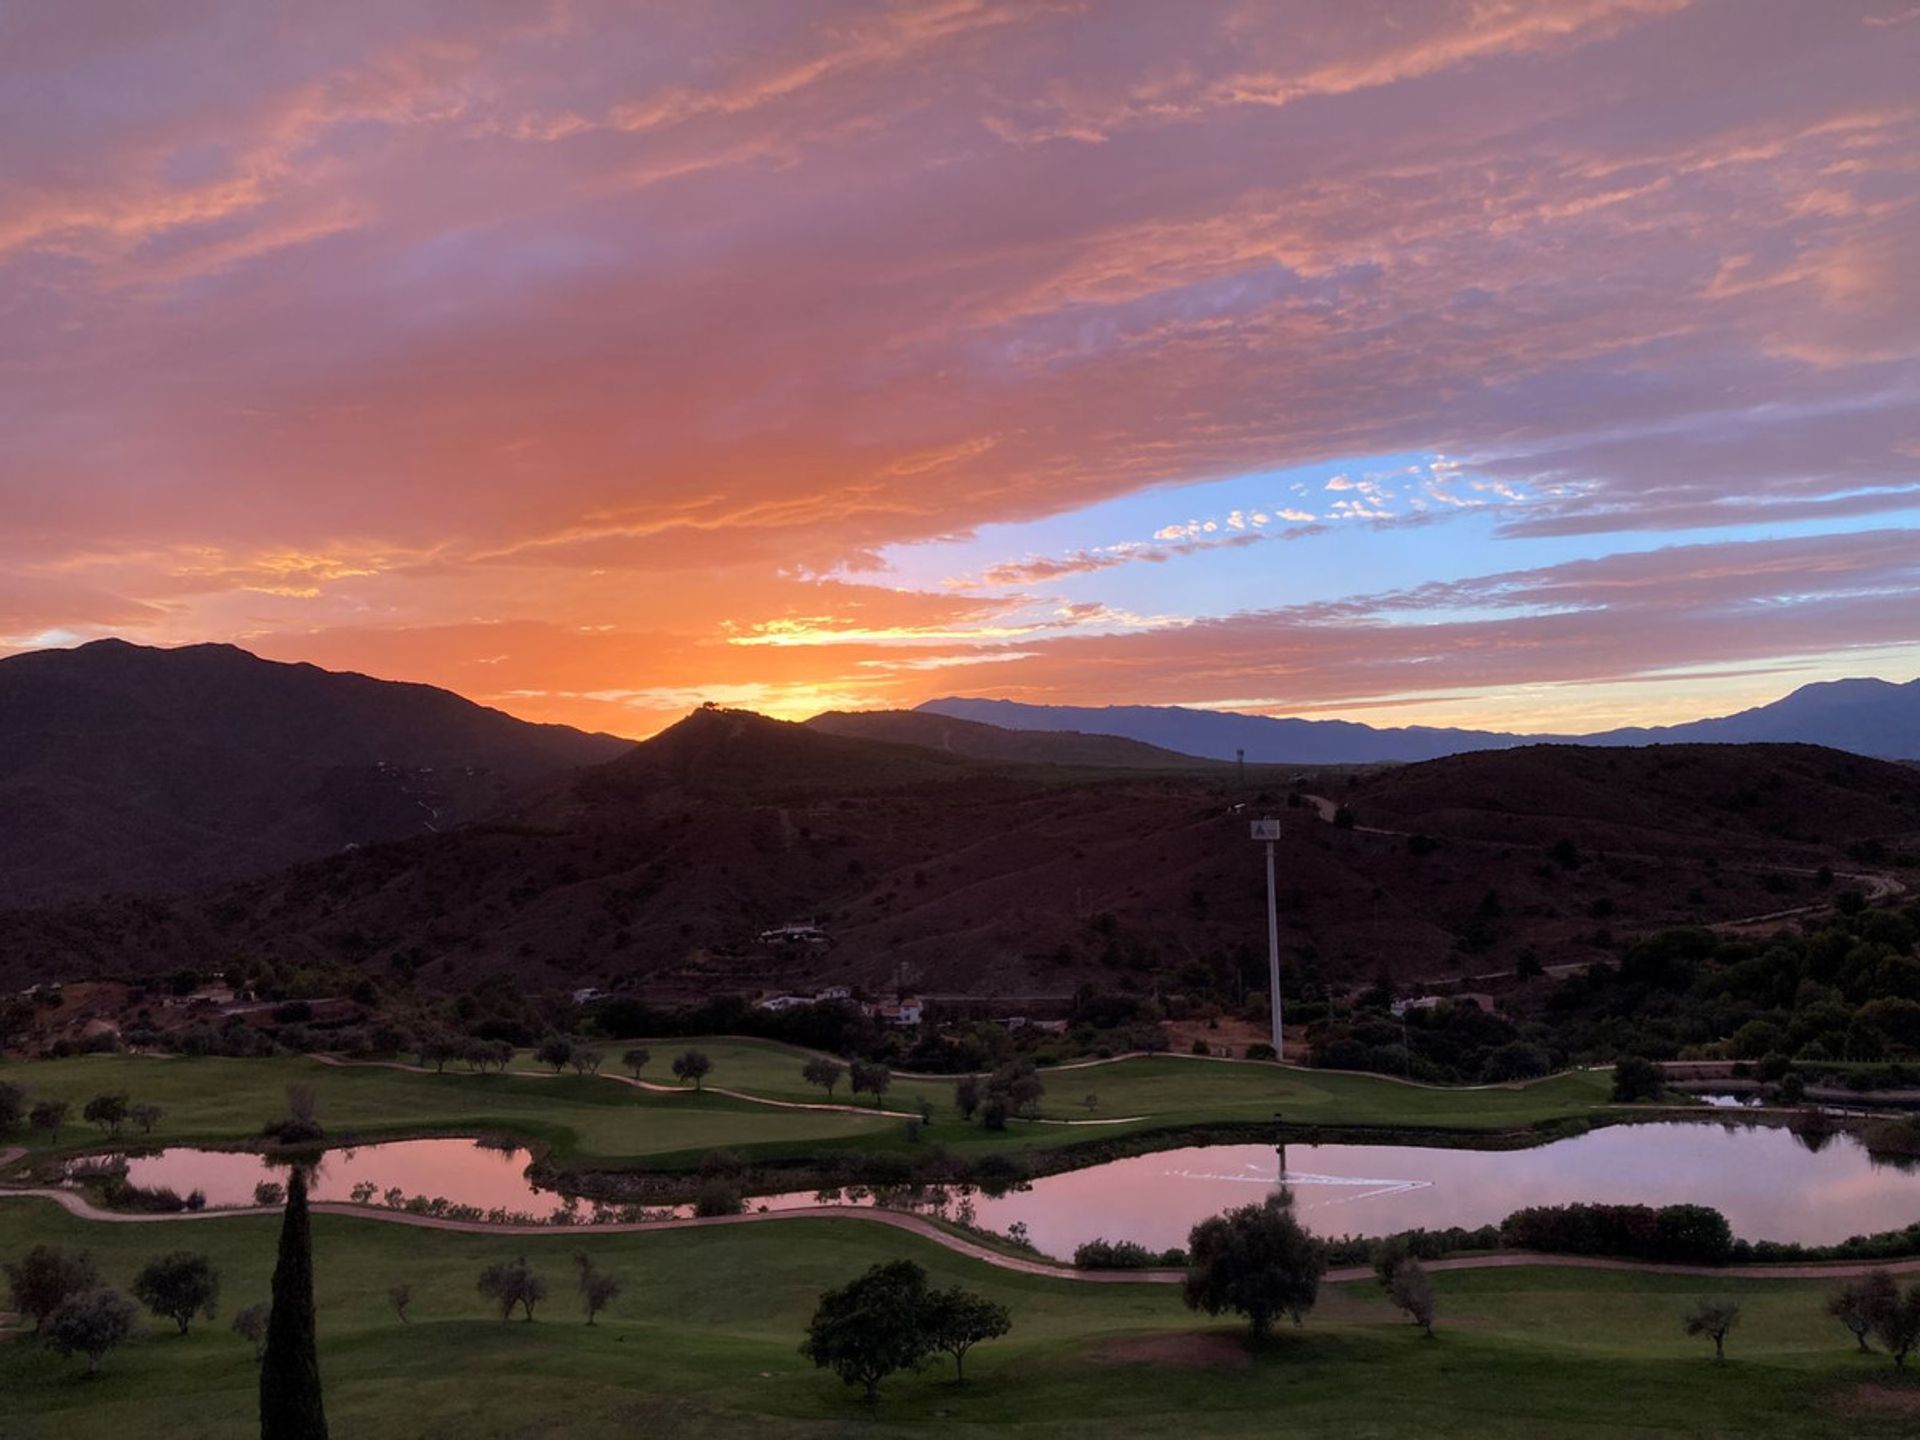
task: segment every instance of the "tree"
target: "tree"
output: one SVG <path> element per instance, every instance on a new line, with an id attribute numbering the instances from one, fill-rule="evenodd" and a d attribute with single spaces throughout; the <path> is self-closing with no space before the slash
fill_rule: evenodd
<path id="1" fill-rule="evenodd" d="M 36 1130 L 46 1132 L 53 1141 L 57 1143 L 60 1132 L 66 1122 L 70 1107 L 68 1101 L 43 1100 L 33 1104 L 29 1117 L 30 1125 Z"/>
<path id="2" fill-rule="evenodd" d="M 196 1312 L 210 1320 L 216 1317 L 219 1289 L 218 1273 L 207 1256 L 193 1252 L 175 1251 L 149 1261 L 136 1276 L 132 1288 L 134 1294 L 154 1315 L 172 1319 L 182 1335 L 187 1334 Z"/>
<path id="3" fill-rule="evenodd" d="M 1254 1341 L 1264 1341 L 1277 1317 L 1288 1314 L 1298 1324 L 1316 1302 L 1319 1282 L 1326 1268 L 1325 1246 L 1308 1236 L 1293 1213 L 1291 1193 L 1283 1188 L 1259 1203 L 1250 1204 L 1204 1221 L 1192 1229 L 1188 1246 L 1190 1262 L 1182 1293 L 1189 1308 L 1216 1315 L 1229 1310 L 1247 1316 Z"/>
<path id="4" fill-rule="evenodd" d="M 328 1433 L 318 1364 L 313 1292 L 313 1268 L 306 1170 L 296 1166 L 288 1176 L 288 1196 L 271 1287 L 271 1303 L 265 1346 L 260 1369 L 260 1440 L 327 1440 Z"/>
<path id="5" fill-rule="evenodd" d="M 1632 1103 L 1659 1099 L 1664 1087 L 1664 1073 L 1660 1066 L 1641 1056 L 1627 1056 L 1617 1060 L 1612 1073 L 1612 1100 L 1616 1103 Z"/>
<path id="6" fill-rule="evenodd" d="M 616 1278 L 598 1271 L 589 1256 L 582 1252 L 574 1256 L 578 1272 L 577 1286 L 588 1325 L 594 1325 L 597 1314 L 618 1297 L 622 1287 Z"/>
<path id="7" fill-rule="evenodd" d="M 1904 1368 L 1906 1358 L 1920 1340 L 1920 1284 L 1902 1290 L 1887 1271 L 1874 1271 L 1868 1278 L 1874 1285 L 1872 1305 L 1873 1333 L 1894 1359 L 1896 1366 Z"/>
<path id="8" fill-rule="evenodd" d="M 262 1180 L 255 1185 L 253 1197 L 255 1206 L 263 1208 L 277 1208 L 285 1202 L 285 1187 L 280 1182 L 269 1180 Z"/>
<path id="9" fill-rule="evenodd" d="M 650 1051 L 644 1047 L 633 1047 L 625 1051 L 622 1057 L 622 1064 L 629 1070 L 636 1081 L 640 1078 L 640 1074 L 651 1059 Z"/>
<path id="10" fill-rule="evenodd" d="M 413 1297 L 410 1282 L 397 1282 L 389 1288 L 388 1296 L 390 1304 L 403 1324 L 408 1322 L 407 1312 Z"/>
<path id="11" fill-rule="evenodd" d="M 963 1120 L 970 1120 L 979 1108 L 981 1103 L 981 1090 L 977 1078 L 971 1075 L 961 1077 L 956 1083 L 954 1091 L 954 1103 Z"/>
<path id="12" fill-rule="evenodd" d="M 579 1075 L 597 1074 L 604 1060 L 604 1055 L 601 1050 L 587 1046 L 575 1046 L 568 1061 Z"/>
<path id="13" fill-rule="evenodd" d="M 537 1062 L 550 1066 L 557 1075 L 572 1061 L 574 1050 L 572 1041 L 561 1035 L 551 1035 L 544 1039 L 534 1052 Z"/>
<path id="14" fill-rule="evenodd" d="M 1417 1260 L 1409 1255 L 1392 1268 L 1387 1285 L 1389 1297 L 1416 1324 L 1421 1325 L 1428 1338 L 1433 1338 L 1436 1304 L 1433 1288 L 1427 1273 Z"/>
<path id="15" fill-rule="evenodd" d="M 83 1117 L 90 1123 L 96 1124 L 109 1134 L 117 1137 L 122 1126 L 128 1117 L 129 1101 L 125 1094 L 109 1093 L 95 1096 L 87 1102 L 83 1110 Z"/>
<path id="16" fill-rule="evenodd" d="M 854 1094 L 869 1093 L 873 1096 L 873 1103 L 877 1108 L 890 1085 L 891 1073 L 887 1066 L 878 1063 L 855 1060 L 850 1067 L 850 1087 Z"/>
<path id="17" fill-rule="evenodd" d="M 137 1331 L 137 1309 L 130 1299 L 112 1287 L 96 1286 L 69 1296 L 48 1317 L 42 1332 L 48 1347 L 63 1355 L 83 1354 L 87 1357 L 89 1375 L 97 1373 L 101 1357 L 111 1349 L 133 1338 Z"/>
<path id="18" fill-rule="evenodd" d="M 832 1369 L 846 1384 L 863 1386 L 866 1401 L 876 1399 L 880 1382 L 897 1371 L 916 1368 L 924 1362 L 932 1346 L 925 1322 L 927 1295 L 925 1270 L 912 1261 L 897 1261 L 872 1267 L 862 1276 L 841 1289 L 823 1292 L 800 1351 L 818 1367 Z"/>
<path id="19" fill-rule="evenodd" d="M 989 1078 L 986 1087 L 989 1098 L 998 1098 L 1004 1101 L 1008 1109 L 1015 1114 L 1031 1117 L 1036 1111 L 1046 1089 L 1030 1059 L 1010 1062 L 997 1068 Z"/>
<path id="20" fill-rule="evenodd" d="M 692 1080 L 698 1090 L 703 1088 L 704 1078 L 711 1072 L 712 1062 L 706 1054 L 696 1049 L 690 1049 L 677 1056 L 671 1066 L 676 1079 L 683 1081 Z"/>
<path id="21" fill-rule="evenodd" d="M 1700 1298 L 1683 1319 L 1684 1332 L 1690 1336 L 1705 1335 L 1712 1339 L 1716 1348 L 1716 1360 L 1724 1361 L 1724 1344 L 1726 1336 L 1737 1324 L 1741 1308 L 1737 1302 L 1725 1297 L 1711 1298 Z"/>
<path id="22" fill-rule="evenodd" d="M 256 1362 L 263 1358 L 271 1308 L 271 1301 L 260 1301 L 243 1308 L 234 1315 L 231 1325 L 233 1332 L 254 1345 Z"/>
<path id="23" fill-rule="evenodd" d="M 164 1114 L 162 1107 L 152 1103 L 138 1103 L 130 1106 L 128 1112 L 128 1118 L 138 1125 L 144 1134 L 151 1134 Z"/>
<path id="24" fill-rule="evenodd" d="M 531 1269 L 523 1256 L 511 1262 L 497 1262 L 486 1267 L 478 1277 L 477 1288 L 482 1295 L 493 1300 L 500 1308 L 502 1321 L 508 1320 L 515 1306 L 522 1307 L 525 1321 L 532 1322 L 534 1307 L 546 1298 L 549 1290 L 546 1281 Z"/>
<path id="25" fill-rule="evenodd" d="M 83 1251 L 68 1251 L 55 1246 L 40 1244 L 33 1247 L 22 1260 L 6 1264 L 4 1268 L 9 1284 L 11 1309 L 34 1318 L 36 1330 L 41 1329 L 49 1316 L 70 1296 L 98 1287 L 99 1279 L 90 1255 Z"/>
<path id="26" fill-rule="evenodd" d="M 956 1287 L 929 1296 L 924 1321 L 930 1348 L 950 1354 L 956 1362 L 955 1384 L 964 1383 L 964 1356 L 974 1344 L 1006 1335 L 1011 1330 L 1011 1317 L 1006 1307 L 975 1293 Z"/>
<path id="27" fill-rule="evenodd" d="M 1897 1285 L 1889 1271 L 1877 1270 L 1868 1275 L 1847 1282 L 1827 1298 L 1825 1305 L 1826 1312 L 1838 1320 L 1854 1337 L 1861 1352 L 1870 1351 L 1866 1338 L 1874 1329 L 1875 1317 L 1889 1301 L 1890 1294 L 1897 1299 Z"/>
<path id="28" fill-rule="evenodd" d="M 845 1067 L 828 1057 L 814 1057 L 807 1061 L 802 1070 L 803 1078 L 807 1083 L 822 1087 L 831 1099 L 835 1088 L 845 1073 Z"/>

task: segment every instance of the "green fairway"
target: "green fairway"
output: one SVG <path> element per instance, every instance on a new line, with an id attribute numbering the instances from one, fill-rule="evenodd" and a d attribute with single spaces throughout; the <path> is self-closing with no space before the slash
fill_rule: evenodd
<path id="1" fill-rule="evenodd" d="M 1328 1288 L 1304 1329 L 1283 1329 L 1269 1351 L 1248 1359 L 1232 1326 L 1191 1316 L 1171 1286 L 1081 1284 L 996 1271 L 913 1236 L 856 1221 L 800 1221 L 654 1234 L 490 1237 L 323 1216 L 315 1222 L 322 1371 L 335 1435 L 457 1440 L 662 1434 L 678 1437 L 968 1434 L 987 1428 L 1037 1436 L 1152 1436 L 1509 1437 L 1886 1437 L 1911 1435 L 1920 1393 L 1882 1355 L 1856 1356 L 1846 1333 L 1819 1312 L 1822 1288 L 1809 1282 L 1711 1281 L 1745 1307 L 1723 1366 L 1678 1323 L 1702 1282 L 1682 1278 L 1544 1268 L 1440 1273 L 1441 1338 L 1429 1342 L 1392 1312 L 1371 1282 Z M 42 1201 L 0 1200 L 0 1260 L 41 1241 L 90 1248 L 107 1279 L 123 1287 L 144 1258 L 181 1245 L 209 1252 L 223 1273 L 222 1320 L 179 1338 L 164 1321 L 146 1341 L 108 1356 L 98 1380 L 22 1338 L 0 1345 L 0 1429 L 12 1440 L 81 1440 L 135 1433 L 152 1440 L 255 1435 L 253 1352 L 225 1328 L 225 1315 L 265 1294 L 277 1223 L 262 1218 L 124 1225 L 77 1221 Z M 1010 1306 L 1015 1332 L 970 1356 L 966 1388 L 950 1386 L 943 1365 L 891 1381 L 872 1408 L 795 1351 L 818 1291 L 894 1257 L 918 1260 L 939 1284 L 964 1283 Z M 534 1324 L 491 1319 L 472 1283 L 482 1264 L 524 1253 L 554 1291 Z M 570 1254 L 582 1246 L 625 1287 L 600 1326 L 585 1328 L 572 1298 Z M 398 1323 L 384 1297 L 402 1279 L 414 1287 L 412 1324 Z"/>
<path id="2" fill-rule="evenodd" d="M 332 1066 L 302 1057 L 263 1059 L 169 1059 L 114 1055 L 8 1066 L 6 1078 L 27 1087 L 34 1098 L 63 1098 L 71 1102 L 70 1122 L 59 1138 L 62 1149 L 103 1145 L 104 1136 L 79 1118 L 86 1099 L 108 1090 L 162 1106 L 164 1118 L 150 1138 L 129 1127 L 130 1137 L 150 1143 L 239 1143 L 258 1136 L 264 1123 L 285 1114 L 287 1085 L 310 1085 L 316 1093 L 320 1118 L 333 1139 L 441 1133 L 508 1134 L 549 1145 L 558 1158 L 577 1164 L 616 1163 L 661 1154 L 784 1143 L 829 1144 L 899 1127 L 897 1121 L 834 1113 L 783 1110 L 717 1095 L 650 1093 L 605 1077 L 482 1075 L 451 1069 L 442 1076 L 374 1066 Z M 21 1134 L 28 1144 L 46 1145 L 45 1136 Z"/>
<path id="3" fill-rule="evenodd" d="M 555 1161 L 574 1166 L 686 1168 L 711 1149 L 732 1149 L 752 1158 L 798 1158 L 828 1150 L 913 1152 L 901 1115 L 926 1098 L 935 1116 L 926 1139 L 963 1155 L 1088 1143 L 1159 1129 L 1271 1121 L 1276 1112 L 1298 1125 L 1505 1131 L 1594 1114 L 1608 1098 L 1605 1075 L 1579 1072 L 1512 1088 L 1450 1089 L 1409 1086 L 1379 1077 L 1166 1057 L 1140 1058 L 1041 1072 L 1047 1087 L 1043 1116 L 1114 1121 L 1101 1125 L 1013 1122 L 1002 1132 L 962 1121 L 953 1106 L 951 1079 L 897 1079 L 878 1114 L 791 1108 L 685 1088 L 667 1094 L 620 1083 L 612 1068 L 619 1045 L 610 1045 L 608 1072 L 595 1076 L 536 1074 L 527 1056 L 507 1075 L 480 1075 L 452 1066 L 442 1075 L 371 1065 L 331 1065 L 303 1057 L 246 1060 L 95 1056 L 9 1066 L 5 1076 L 38 1098 L 64 1098 L 71 1103 L 71 1121 L 59 1140 L 63 1151 L 100 1146 L 105 1137 L 78 1118 L 87 1098 L 107 1090 L 161 1105 L 164 1119 L 145 1143 L 245 1143 L 284 1111 L 288 1084 L 313 1086 L 322 1122 L 334 1139 L 446 1133 L 511 1135 L 549 1147 Z M 717 1038 L 652 1042 L 648 1080 L 669 1082 L 672 1055 L 698 1047 L 714 1062 L 708 1085 L 773 1100 L 825 1102 L 825 1093 L 800 1080 L 807 1053 L 768 1042 Z M 48 1138 L 34 1133 L 25 1142 L 46 1149 Z M 853 1103 L 843 1081 L 834 1099 Z"/>

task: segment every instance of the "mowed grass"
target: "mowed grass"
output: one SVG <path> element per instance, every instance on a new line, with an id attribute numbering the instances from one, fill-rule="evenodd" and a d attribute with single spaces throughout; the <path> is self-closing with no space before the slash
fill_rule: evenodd
<path id="1" fill-rule="evenodd" d="M 439 1075 L 375 1066 L 333 1066 L 302 1057 L 259 1059 L 199 1059 L 106 1055 L 11 1065 L 0 1073 L 34 1097 L 69 1100 L 70 1122 L 58 1139 L 61 1150 L 102 1146 L 104 1137 L 80 1118 L 87 1098 L 114 1090 L 163 1107 L 163 1119 L 150 1137 L 128 1126 L 128 1138 L 141 1144 L 240 1143 L 259 1136 L 264 1124 L 286 1114 L 286 1088 L 294 1083 L 313 1087 L 318 1114 L 332 1141 L 441 1133 L 513 1135 L 550 1147 L 556 1158 L 583 1165 L 617 1164 L 654 1155 L 726 1148 L 748 1150 L 770 1143 L 834 1144 L 899 1122 L 836 1113 L 781 1110 L 719 1095 L 651 1093 L 604 1077 L 473 1074 L 451 1068 Z M 43 1149 L 53 1144 L 46 1136 L 21 1130 L 18 1138 Z"/>
<path id="2" fill-rule="evenodd" d="M 1133 1058 L 1082 1067 L 1044 1070 L 1043 1116 L 1116 1122 L 1099 1125 L 1011 1123 L 1003 1132 L 964 1122 L 953 1106 L 953 1080 L 898 1076 L 877 1110 L 862 1096 L 856 1113 L 786 1108 L 687 1087 L 666 1094 L 619 1082 L 618 1055 L 633 1043 L 644 1043 L 653 1057 L 642 1078 L 672 1085 L 671 1058 L 689 1048 L 701 1049 L 714 1064 L 706 1085 L 775 1101 L 823 1103 L 827 1094 L 800 1079 L 808 1053 L 768 1042 L 719 1037 L 608 1044 L 601 1076 L 540 1073 L 526 1054 L 507 1075 L 478 1075 L 456 1066 L 439 1075 L 381 1066 L 333 1066 L 303 1057 L 254 1060 L 97 1056 L 16 1065 L 2 1073 L 38 1097 L 66 1098 L 73 1108 L 61 1149 L 99 1146 L 102 1137 L 79 1119 L 86 1098 L 113 1089 L 162 1106 L 166 1116 L 148 1143 L 240 1143 L 258 1135 L 263 1124 L 284 1112 L 288 1084 L 312 1085 L 330 1137 L 363 1139 L 437 1133 L 508 1134 L 547 1146 L 558 1162 L 583 1166 L 685 1167 L 710 1150 L 731 1149 L 751 1158 L 792 1158 L 832 1150 L 908 1152 L 935 1141 L 960 1154 L 1056 1147 L 1172 1127 L 1271 1121 L 1277 1111 L 1290 1124 L 1501 1131 L 1592 1115 L 1607 1102 L 1607 1078 L 1601 1073 L 1573 1073 L 1517 1087 L 1444 1089 L 1405 1085 L 1379 1077 L 1169 1057 Z M 900 1112 L 915 1113 L 924 1097 L 935 1121 L 920 1141 L 910 1140 Z M 832 1097 L 836 1104 L 855 1104 L 844 1079 Z"/>
<path id="3" fill-rule="evenodd" d="M 1684 1278 L 1544 1268 L 1437 1273 L 1442 1336 L 1430 1342 L 1398 1319 L 1371 1282 L 1327 1287 L 1309 1323 L 1249 1357 L 1234 1326 L 1187 1313 L 1172 1286 L 1083 1284 L 1000 1272 L 915 1237 L 856 1220 L 812 1220 L 650 1234 L 499 1237 L 422 1230 L 327 1215 L 315 1218 L 321 1363 L 333 1433 L 361 1440 L 494 1440 L 648 1434 L 780 1437 L 1011 1434 L 1053 1437 L 1326 1436 L 1347 1440 L 1411 1440 L 1415 1437 L 1844 1437 L 1911 1436 L 1920 1392 L 1882 1356 L 1857 1356 L 1846 1333 L 1819 1312 L 1823 1288 L 1812 1283 L 1714 1280 L 1745 1307 L 1723 1366 L 1678 1324 L 1700 1283 Z M 236 1438 L 256 1434 L 254 1359 L 221 1320 L 180 1338 L 162 1321 L 147 1340 L 109 1356 L 97 1380 L 24 1338 L 0 1345 L 0 1430 L 13 1440 Z M 896 1257 L 924 1264 L 936 1285 L 965 1284 L 1009 1306 L 1014 1334 L 975 1350 L 966 1387 L 949 1385 L 947 1362 L 890 1381 L 874 1407 L 804 1360 L 795 1349 L 819 1291 Z M 124 1286 L 145 1258 L 181 1245 L 206 1251 L 221 1270 L 223 1315 L 266 1294 L 277 1222 L 245 1218 L 126 1225 L 79 1221 L 43 1201 L 0 1200 L 0 1260 L 41 1241 L 89 1248 L 109 1281 Z M 525 1254 L 554 1291 L 534 1324 L 494 1319 L 472 1286 L 483 1264 Z M 584 1327 L 572 1297 L 570 1255 L 582 1247 L 625 1288 L 599 1326 Z M 413 1322 L 402 1326 L 385 1301 L 396 1280 L 414 1287 Z"/>

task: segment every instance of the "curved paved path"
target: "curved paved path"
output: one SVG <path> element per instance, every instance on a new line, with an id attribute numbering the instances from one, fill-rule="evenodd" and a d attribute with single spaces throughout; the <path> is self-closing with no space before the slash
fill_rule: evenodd
<path id="1" fill-rule="evenodd" d="M 920 1236 L 968 1258 L 1008 1271 L 1068 1281 L 1102 1284 L 1146 1283 L 1175 1285 L 1184 1279 L 1184 1271 L 1163 1269 L 1124 1271 L 1080 1270 L 1045 1259 L 1018 1256 L 960 1236 L 921 1215 L 872 1207 L 818 1206 L 726 1216 L 570 1225 L 516 1225 L 449 1219 L 341 1202 L 315 1202 L 310 1208 L 317 1213 L 452 1232 L 524 1236 L 641 1233 L 810 1219 L 854 1220 L 880 1224 Z M 1714 1267 L 1527 1252 L 1505 1252 L 1425 1261 L 1429 1272 L 1491 1268 L 1545 1267 L 1626 1271 L 1653 1274 L 1745 1279 L 1788 1280 L 1857 1278 L 1878 1269 L 1901 1275 L 1920 1272 L 1920 1258 L 1876 1263 L 1847 1262 Z M 183 1223 L 237 1217 L 270 1217 L 280 1213 L 278 1207 L 240 1207 L 162 1214 L 131 1213 L 103 1210 L 77 1191 L 46 1188 L 0 1188 L 0 1199 L 29 1198 L 50 1200 L 79 1219 L 111 1223 Z M 1373 1278 L 1370 1265 L 1331 1268 L 1323 1278 L 1332 1284 Z"/>
<path id="2" fill-rule="evenodd" d="M 868 1118 L 906 1120 L 919 1118 L 918 1112 L 906 1112 L 849 1103 L 789 1101 L 719 1086 L 707 1086 L 688 1091 L 683 1085 L 667 1085 L 613 1073 L 593 1071 L 590 1078 L 608 1080 L 652 1093 L 682 1095 L 717 1095 L 774 1108 L 849 1114 Z M 351 1060 L 338 1055 L 317 1053 L 310 1057 L 319 1063 L 342 1068 L 385 1068 L 420 1074 L 445 1074 L 427 1067 L 396 1061 Z M 1091 1119 L 1038 1117 L 1023 1123 L 1085 1127 L 1098 1127 L 1136 1123 L 1149 1117 L 1134 1116 Z M 517 1078 L 540 1079 L 561 1078 L 561 1072 L 529 1070 L 501 1071 Z M 939 1078 L 950 1082 L 961 1077 L 924 1077 L 902 1074 L 893 1077 L 912 1081 Z M 1076 1066 L 1051 1067 L 1066 1070 Z"/>

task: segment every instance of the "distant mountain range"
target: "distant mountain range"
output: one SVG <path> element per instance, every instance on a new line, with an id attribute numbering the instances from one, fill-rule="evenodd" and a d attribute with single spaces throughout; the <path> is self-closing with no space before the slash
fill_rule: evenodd
<path id="1" fill-rule="evenodd" d="M 266 661 L 227 644 L 158 649 L 105 639 L 76 649 L 32 652 L 0 660 L 0 904 L 35 904 L 112 892 L 171 888 L 261 873 L 346 846 L 448 829 L 498 806 L 518 789 L 631 750 L 632 741 L 518 720 L 436 688 Z"/>
<path id="2" fill-rule="evenodd" d="M 1175 707 L 1120 706 L 1098 707 L 1038 706 L 1003 700 L 952 697 L 926 701 L 916 711 L 1021 731 L 1121 737 L 1188 756 L 1231 761 L 1242 749 L 1248 762 L 1288 764 L 1353 764 L 1420 761 L 1455 754 L 1542 744 L 1571 744 L 1609 747 L 1690 743 L 1807 743 L 1893 760 L 1920 758 L 1920 679 L 1902 685 L 1876 679 L 1850 679 L 1806 685 L 1777 701 L 1732 715 L 1662 727 L 1635 727 L 1585 735 L 1524 734 L 1415 726 L 1382 728 L 1348 721 L 1293 719 Z"/>

